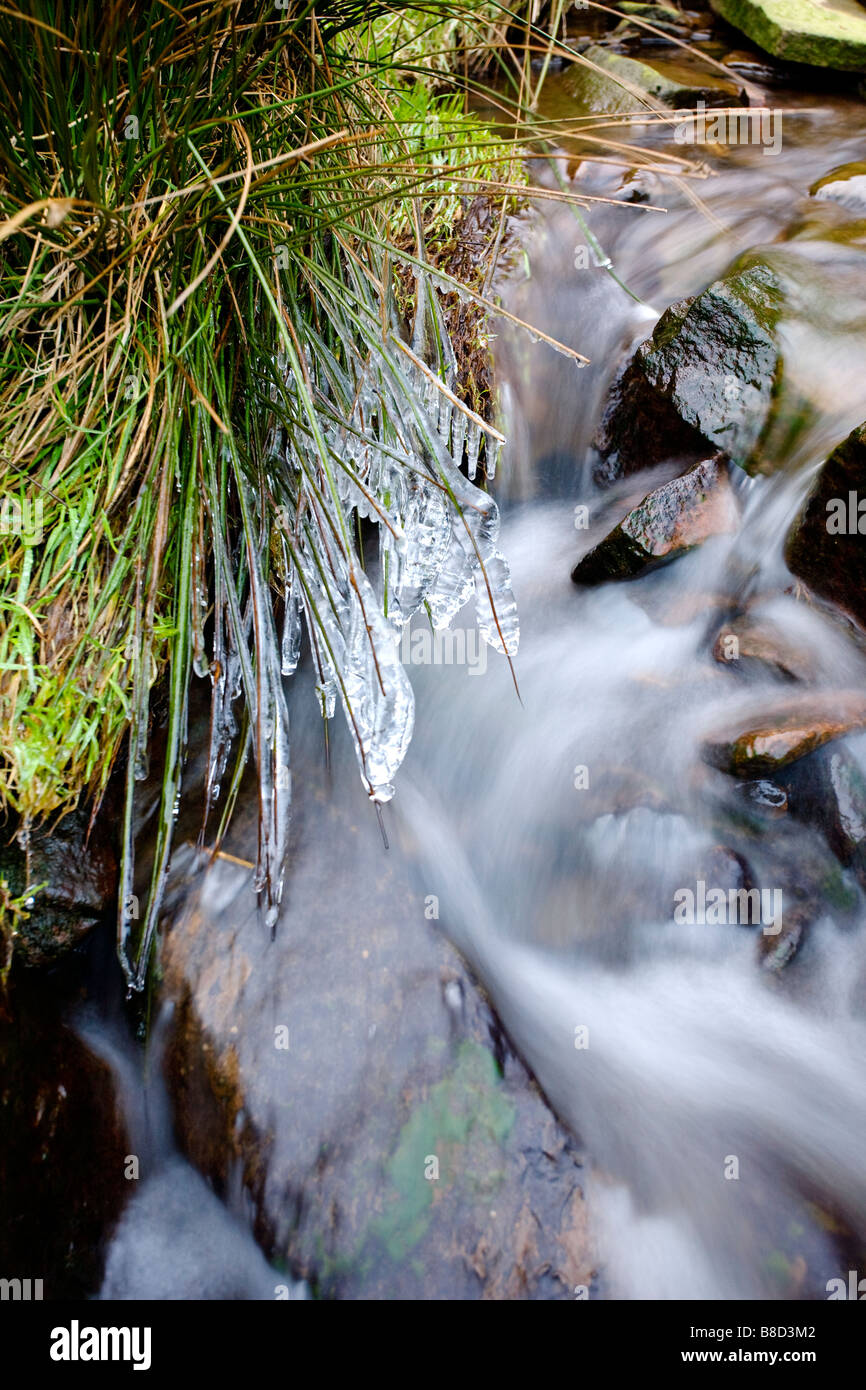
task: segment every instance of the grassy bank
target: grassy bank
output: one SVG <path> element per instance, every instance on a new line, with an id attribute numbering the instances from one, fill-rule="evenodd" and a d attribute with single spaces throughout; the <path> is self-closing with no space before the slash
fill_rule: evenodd
<path id="1" fill-rule="evenodd" d="M 261 787 L 259 886 L 269 918 L 275 918 L 286 851 L 289 741 L 281 677 L 295 665 L 304 617 L 325 715 L 344 704 L 367 790 L 382 800 L 410 735 L 412 711 L 387 635 L 406 593 L 406 527 L 456 526 L 478 579 L 492 642 L 509 655 L 514 643 L 498 617 L 508 582 L 486 577 L 495 541 L 493 512 L 455 469 L 497 439 L 486 393 L 459 374 L 442 305 L 460 302 L 447 265 L 469 197 L 485 188 L 499 208 L 524 185 L 517 146 L 468 114 L 467 90 L 501 68 L 497 102 L 513 111 L 530 107 L 528 20 L 519 59 L 505 42 L 514 17 L 498 5 L 224 4 L 172 7 L 150 0 L 96 7 L 34 2 L 0 15 L 0 277 L 2 281 L 0 611 L 0 801 L 19 827 L 60 814 L 87 793 L 98 802 L 113 771 L 125 777 L 121 904 L 131 889 L 134 791 L 148 770 L 155 684 L 164 691 L 164 758 L 159 835 L 150 903 L 140 920 L 121 920 L 121 951 L 133 984 L 144 979 L 180 786 L 192 674 L 213 685 L 207 843 L 218 843 L 248 750 L 255 755 Z M 360 561 L 359 516 L 380 527 L 383 580 L 374 594 Z M 483 305 L 474 282 L 473 352 L 484 356 Z M 421 596 L 447 622 L 448 598 L 428 585 Z"/>

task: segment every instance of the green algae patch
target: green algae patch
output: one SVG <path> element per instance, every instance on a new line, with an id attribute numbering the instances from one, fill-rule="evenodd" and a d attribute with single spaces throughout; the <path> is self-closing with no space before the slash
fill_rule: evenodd
<path id="1" fill-rule="evenodd" d="M 383 1214 L 374 1222 L 371 1233 L 382 1241 L 391 1258 L 403 1260 L 428 1232 L 435 1204 L 446 1193 L 459 1202 L 474 1202 L 478 1196 L 494 1192 L 504 1176 L 503 1145 L 513 1127 L 516 1111 L 512 1102 L 505 1096 L 492 1053 L 476 1042 L 461 1044 L 453 1073 L 431 1088 L 426 1100 L 416 1108 L 404 1126 L 386 1170 L 390 1189 L 385 1200 Z"/>

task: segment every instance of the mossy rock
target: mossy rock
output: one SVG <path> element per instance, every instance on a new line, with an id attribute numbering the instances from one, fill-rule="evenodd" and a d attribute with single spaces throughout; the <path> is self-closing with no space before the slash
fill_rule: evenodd
<path id="1" fill-rule="evenodd" d="M 15 923 L 14 960 L 25 967 L 51 966 L 82 941 L 102 917 L 113 910 L 116 897 L 118 869 L 115 845 L 104 815 L 97 817 L 92 826 L 88 810 L 79 806 L 54 825 L 47 823 L 31 830 L 27 852 L 8 830 L 0 844 L 0 880 L 6 881 L 8 897 L 25 900 L 25 910 Z"/>
<path id="2" fill-rule="evenodd" d="M 575 64 L 566 76 L 564 84 L 570 93 L 587 111 L 595 113 L 633 113 L 645 106 L 684 109 L 696 106 L 699 100 L 710 106 L 725 107 L 738 104 L 745 99 L 742 91 L 734 82 L 713 74 L 697 73 L 681 62 L 654 59 L 653 64 L 627 57 L 598 45 L 591 45 L 583 54 L 600 72 L 582 64 Z"/>
<path id="3" fill-rule="evenodd" d="M 672 304 L 660 319 L 651 338 L 642 344 L 615 383 L 595 441 L 601 460 L 595 471 L 596 481 L 604 484 L 679 455 L 697 461 L 709 446 L 725 453 L 734 463 L 750 472 L 762 469 L 760 443 L 773 418 L 781 380 L 782 362 L 777 331 L 783 300 L 781 281 L 768 263 L 758 261 L 736 265 L 729 274 L 697 296 Z"/>
<path id="4" fill-rule="evenodd" d="M 837 167 L 815 183 L 810 190 L 811 195 L 820 201 L 831 201 L 860 217 L 866 217 L 866 160 Z"/>
<path id="5" fill-rule="evenodd" d="M 866 10 L 854 0 L 775 0 L 711 0 L 712 9 L 728 22 L 743 32 L 757 45 L 774 56 L 788 61 L 855 72 L 866 72 Z"/>

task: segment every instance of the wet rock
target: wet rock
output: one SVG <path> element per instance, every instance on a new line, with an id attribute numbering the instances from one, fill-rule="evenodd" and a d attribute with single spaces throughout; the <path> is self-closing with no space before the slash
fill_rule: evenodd
<path id="1" fill-rule="evenodd" d="M 657 25 L 666 24 L 671 24 L 685 27 L 689 17 L 673 5 L 664 4 L 644 3 L 640 0 L 618 0 L 612 7 L 629 17 L 635 17 Z"/>
<path id="2" fill-rule="evenodd" d="M 62 1007 L 39 975 L 31 986 L 14 987 L 5 1015 L 0 1017 L 0 1170 L 0 1267 L 3 1277 L 42 1279 L 44 1300 L 91 1297 L 100 1285 L 106 1230 L 118 1215 L 130 1188 L 124 1177 L 124 1161 L 129 1149 L 109 1066 L 61 1021 Z"/>
<path id="3" fill-rule="evenodd" d="M 759 46 L 774 56 L 788 61 L 851 71 L 866 71 L 866 11 L 854 0 L 833 0 L 832 4 L 816 0 L 710 0 L 713 10 Z"/>
<path id="4" fill-rule="evenodd" d="M 685 626 L 700 618 L 705 620 L 708 614 L 715 610 L 721 614 L 730 610 L 730 598 L 727 593 L 702 591 L 673 594 L 660 590 L 648 591 L 636 598 L 642 609 L 659 625 L 667 627 Z"/>
<path id="5" fill-rule="evenodd" d="M 634 40 L 656 48 L 666 44 L 673 46 L 672 40 L 691 38 L 700 21 L 700 16 L 693 13 L 689 14 L 663 4 L 647 4 L 624 0 L 614 7 L 626 17 L 610 32 L 609 39 L 622 44 Z"/>
<path id="6" fill-rule="evenodd" d="M 635 203 L 648 203 L 658 194 L 658 177 L 652 173 L 639 169 L 630 169 L 624 174 L 614 194 L 623 201 Z"/>
<path id="7" fill-rule="evenodd" d="M 662 105 L 676 109 L 690 108 L 702 101 L 709 107 L 739 106 L 746 98 L 736 83 L 714 74 L 698 73 L 681 62 L 654 59 L 652 65 L 593 44 L 582 55 L 594 65 L 593 69 L 581 63 L 574 65 L 563 81 L 570 95 L 591 113 L 636 112 L 644 106 L 655 107 Z"/>
<path id="8" fill-rule="evenodd" d="M 811 914 L 800 908 L 796 908 L 792 911 L 788 911 L 783 918 L 780 931 L 776 934 L 769 934 L 762 931 L 758 938 L 758 957 L 763 968 L 775 972 L 780 971 L 791 962 L 803 943 L 805 934 L 811 922 Z"/>
<path id="9" fill-rule="evenodd" d="M 779 69 L 762 60 L 754 53 L 738 50 L 733 50 L 722 59 L 723 66 L 728 67 L 735 73 L 749 81 L 757 83 L 765 83 L 778 79 Z"/>
<path id="10" fill-rule="evenodd" d="M 650 339 L 641 345 L 615 381 L 595 441 L 600 457 L 593 474 L 600 485 L 673 457 L 700 457 L 710 445 L 750 472 L 762 467 L 760 442 L 772 419 L 774 399 L 781 376 L 782 365 L 776 333 L 782 294 L 779 278 L 767 264 L 758 261 L 735 270 L 696 297 L 677 302 L 663 314 Z"/>
<path id="11" fill-rule="evenodd" d="M 840 923 L 849 923 L 860 902 L 856 886 L 832 852 L 821 829 L 805 816 L 794 817 L 795 793 L 789 789 L 787 769 L 774 781 L 734 782 L 727 779 L 715 789 L 719 800 L 713 819 L 715 831 L 728 852 L 737 854 L 746 863 L 750 889 L 758 888 L 766 894 L 766 916 L 774 929 L 777 909 L 782 929 L 765 931 L 762 923 L 757 944 L 759 960 L 767 969 L 779 970 L 791 960 L 806 940 L 811 924 L 827 914 Z"/>
<path id="12" fill-rule="evenodd" d="M 116 898 L 118 863 L 107 815 L 98 815 L 91 828 L 88 810 L 78 807 L 54 825 L 48 823 L 31 830 L 26 851 L 8 831 L 0 847 L 0 877 L 6 880 L 11 897 L 21 897 L 29 887 L 33 891 L 28 915 L 20 917 L 14 944 L 14 959 L 28 967 L 50 966 L 79 943 L 112 907 Z"/>
<path id="13" fill-rule="evenodd" d="M 785 558 L 791 572 L 820 596 L 836 604 L 862 626 L 866 628 L 866 547 L 862 538 L 866 533 L 866 424 L 856 429 L 831 454 L 822 468 L 802 511 L 791 527 L 786 541 Z"/>
<path id="14" fill-rule="evenodd" d="M 794 765 L 788 772 L 786 783 L 793 814 L 799 819 L 816 826 L 824 835 L 830 848 L 843 866 L 852 868 L 862 886 L 866 889 L 866 779 L 858 763 L 843 745 L 820 749 L 812 756 Z"/>
<path id="15" fill-rule="evenodd" d="M 866 160 L 839 166 L 814 184 L 810 190 L 811 195 L 819 200 L 828 200 L 836 203 L 860 217 L 866 217 Z"/>
<path id="16" fill-rule="evenodd" d="M 609 580 L 634 578 L 685 553 L 713 536 L 735 531 L 739 513 L 723 458 L 718 456 L 693 466 L 684 474 L 649 493 L 603 541 L 579 561 L 572 573 L 573 582 L 594 586 Z"/>
<path id="17" fill-rule="evenodd" d="M 655 811 L 669 810 L 670 806 L 663 788 L 656 779 L 637 768 L 620 765 L 594 767 L 592 779 L 586 789 L 586 794 L 579 799 L 577 813 L 578 819 L 588 821 L 596 819 L 602 815 L 621 815 L 639 807 Z"/>
<path id="18" fill-rule="evenodd" d="M 438 928 L 436 899 L 412 891 L 394 854 L 385 855 L 370 808 L 350 797 L 348 777 L 326 795 L 321 768 L 308 767 L 284 914 L 273 943 L 256 912 L 250 874 L 224 860 L 213 863 L 164 945 L 165 990 L 176 1006 L 168 1069 L 180 1146 L 199 1171 L 223 1191 L 232 1172 L 240 1170 L 255 1208 L 257 1237 L 271 1263 L 283 1264 L 325 1298 L 573 1298 L 573 1284 L 589 1283 L 591 1266 L 577 1150 L 506 1043 L 480 989 Z M 337 858 L 322 854 L 322 839 L 340 847 Z"/>
<path id="19" fill-rule="evenodd" d="M 852 731 L 866 726 L 866 698 L 857 692 L 814 693 L 810 692 L 754 719 L 734 733 L 714 736 L 704 743 L 704 757 L 713 766 L 736 777 L 754 778 L 766 775 L 774 776 L 779 770 L 815 751 L 819 747 Z"/>
<path id="20" fill-rule="evenodd" d="M 725 625 L 714 640 L 713 653 L 715 660 L 743 673 L 754 671 L 765 673 L 769 672 L 789 681 L 809 681 L 815 677 L 814 661 L 808 650 L 794 647 L 778 629 L 768 622 L 756 621 L 746 617 Z"/>

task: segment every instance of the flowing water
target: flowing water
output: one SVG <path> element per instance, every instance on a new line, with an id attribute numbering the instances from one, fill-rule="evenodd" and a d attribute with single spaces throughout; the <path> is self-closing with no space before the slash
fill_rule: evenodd
<path id="1" fill-rule="evenodd" d="M 743 830 L 730 780 L 704 765 L 699 746 L 713 727 L 764 706 L 781 688 L 771 675 L 742 677 L 713 660 L 713 640 L 724 619 L 748 606 L 810 656 L 814 688 L 851 690 L 866 678 L 866 657 L 844 629 L 795 596 L 781 553 L 785 534 L 826 452 L 866 416 L 866 259 L 843 214 L 806 197 L 811 181 L 861 152 L 851 102 L 789 96 L 784 103 L 819 110 L 788 117 L 779 154 L 748 146 L 706 155 L 714 175 L 687 188 L 651 178 L 646 191 L 666 214 L 623 203 L 588 213 L 593 232 L 635 300 L 600 267 L 578 263 L 586 231 L 562 203 L 542 203 L 520 232 L 524 250 L 501 286 L 511 310 L 593 359 L 584 371 L 511 327 L 498 329 L 497 354 L 510 419 L 498 496 L 504 511 L 501 548 L 508 556 L 522 624 L 517 696 L 506 660 L 411 666 L 417 705 L 416 733 L 386 816 L 393 856 L 409 859 L 421 893 L 439 898 L 441 926 L 477 969 L 513 1042 L 589 1156 L 588 1205 L 598 1241 L 601 1295 L 630 1298 L 824 1297 L 826 1280 L 847 1274 L 846 1252 L 866 1247 L 866 1092 L 863 1081 L 866 939 L 862 898 L 852 882 L 816 916 L 794 960 L 781 970 L 756 927 L 675 924 L 672 895 L 695 882 L 718 844 L 746 850 L 761 884 L 796 898 L 804 878 L 834 879 L 819 831 L 783 820 Z M 708 285 L 739 252 L 764 246 L 787 286 L 785 390 L 816 407 L 771 476 L 735 480 L 743 511 L 739 529 L 640 581 L 580 591 L 569 580 L 573 563 L 643 492 L 633 479 L 601 494 L 592 485 L 588 448 L 611 375 L 627 346 L 645 337 L 665 306 Z M 168 1261 L 180 1212 L 205 1266 L 236 1267 L 242 1296 L 271 1297 L 275 1277 L 242 1229 L 172 1148 L 163 1118 L 159 1170 L 128 1208 L 109 1253 L 105 1292 L 138 1297 Z M 163 1296 L 233 1296 L 192 1266 Z M 621 172 L 603 167 L 584 188 L 615 196 Z M 126 1065 L 120 1045 L 103 1042 L 119 1076 Z M 588 505 L 593 531 L 574 528 L 579 506 Z M 335 755 L 334 777 L 353 775 L 346 756 Z M 866 738 L 847 745 L 866 767 Z M 370 840 L 370 873 L 386 849 Z M 563 109 L 555 78 L 548 99 Z"/>
<path id="2" fill-rule="evenodd" d="M 811 656 L 815 689 L 857 688 L 866 676 L 865 656 L 839 627 L 795 597 L 782 556 L 783 540 L 817 467 L 866 411 L 866 266 L 862 238 L 848 241 L 843 218 L 805 197 L 811 182 L 862 151 L 862 141 L 844 139 L 853 108 L 824 98 L 821 113 L 787 117 L 782 150 L 774 157 L 748 146 L 708 160 L 715 175 L 698 185 L 703 211 L 667 181 L 648 190 L 666 215 L 625 205 L 589 215 L 590 226 L 638 305 L 601 269 L 574 264 L 585 237 L 569 210 L 550 203 L 537 215 L 510 284 L 510 308 L 599 363 L 581 372 L 516 332 L 501 333 L 498 358 L 513 416 L 504 476 L 512 502 L 502 530 L 521 616 L 520 704 L 502 660 L 478 680 L 445 665 L 416 672 L 417 726 L 397 806 L 427 849 L 424 890 L 439 895 L 447 929 L 479 971 L 514 1042 L 593 1159 L 589 1206 L 598 1227 L 606 1293 L 629 1298 L 825 1297 L 825 1280 L 845 1273 L 825 1212 L 832 1210 L 861 1241 L 866 1231 L 866 1093 L 863 1082 L 866 957 L 862 898 L 844 916 L 826 906 L 793 964 L 780 974 L 759 963 L 754 932 L 732 925 L 675 925 L 672 894 L 695 881 L 718 839 L 731 786 L 701 762 L 700 740 L 714 725 L 766 704 L 779 688 L 770 674 L 745 681 L 713 660 L 712 642 L 724 619 L 747 605 Z M 787 277 L 786 390 L 802 392 L 817 408 L 773 476 L 738 481 L 744 514 L 738 531 L 637 582 L 578 591 L 568 576 L 588 537 L 574 529 L 575 507 L 612 508 L 604 533 L 627 509 L 593 488 L 586 456 L 604 392 L 623 345 L 645 336 L 666 304 L 704 288 L 739 253 L 759 245 Z M 758 880 L 791 898 L 821 840 L 815 832 L 772 821 L 764 838 L 774 849 Z M 609 774 L 641 785 L 632 805 L 605 807 L 603 785 Z M 608 172 L 594 187 L 610 197 L 619 180 Z M 863 766 L 866 741 L 848 740 Z"/>

